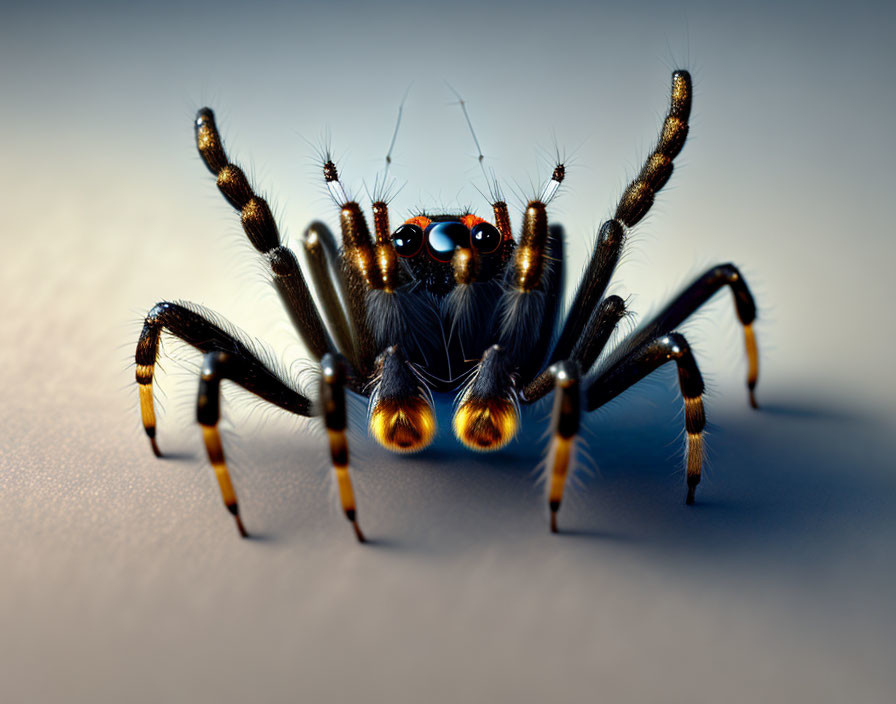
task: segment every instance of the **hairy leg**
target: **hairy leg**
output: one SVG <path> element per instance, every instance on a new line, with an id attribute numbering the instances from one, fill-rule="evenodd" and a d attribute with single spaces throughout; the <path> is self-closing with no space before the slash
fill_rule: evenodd
<path id="1" fill-rule="evenodd" d="M 298 415 L 311 416 L 311 404 L 307 398 L 290 388 L 271 370 L 258 360 L 246 344 L 192 308 L 180 303 L 162 302 L 153 307 L 146 316 L 135 354 L 136 364 L 136 379 L 140 390 L 141 412 L 144 427 L 156 457 L 161 455 L 156 439 L 156 423 L 152 388 L 154 372 L 162 330 L 166 329 L 173 334 L 203 352 L 228 352 L 233 358 L 242 360 L 244 375 L 240 383 L 248 390 L 273 404 Z"/>
<path id="2" fill-rule="evenodd" d="M 728 286 L 732 292 L 738 317 L 744 328 L 745 347 L 748 359 L 748 376 L 747 383 L 750 403 L 753 408 L 759 408 L 754 395 L 758 379 L 758 350 L 753 326 L 756 316 L 756 306 L 752 295 L 740 271 L 731 263 L 713 267 L 696 279 L 657 314 L 641 327 L 614 352 L 614 356 L 607 363 L 611 365 L 627 352 L 652 339 L 670 332 L 676 328 L 703 305 L 724 286 Z"/>
<path id="3" fill-rule="evenodd" d="M 595 362 L 625 313 L 625 302 L 618 296 L 613 295 L 605 299 L 594 312 L 582 336 L 573 349 L 569 361 L 575 362 L 578 368 L 587 372 Z M 521 394 L 521 400 L 527 403 L 534 402 L 545 396 L 555 385 L 555 370 L 553 365 L 525 386 Z"/>
<path id="4" fill-rule="evenodd" d="M 703 453 L 703 433 L 706 422 L 702 396 L 704 389 L 704 382 L 690 348 L 683 335 L 673 332 L 645 343 L 629 353 L 596 377 L 588 380 L 585 393 L 586 409 L 589 413 L 605 404 L 666 363 L 673 361 L 677 364 L 680 389 L 684 400 L 687 441 L 687 504 L 693 504 L 695 491 L 701 477 Z"/>
<path id="5" fill-rule="evenodd" d="M 218 188 L 232 207 L 239 211 L 242 227 L 253 247 L 267 257 L 275 285 L 294 324 L 311 353 L 318 359 L 334 348 L 311 296 L 294 254 L 288 248 L 281 246 L 278 228 L 267 202 L 255 193 L 242 170 L 228 160 L 216 125 L 213 111 L 203 107 L 198 113 L 195 122 L 195 135 L 198 151 L 208 169 L 216 178 Z"/>
<path id="6" fill-rule="evenodd" d="M 321 402 L 324 422 L 328 437 L 332 464 L 334 469 L 342 507 L 346 517 L 352 525 L 358 542 L 365 542 L 365 537 L 360 528 L 357 518 L 357 510 L 354 492 L 349 473 L 349 457 L 346 430 L 347 425 L 346 416 L 345 389 L 346 373 L 345 366 L 339 358 L 333 355 L 326 355 L 321 362 Z"/>
<path id="7" fill-rule="evenodd" d="M 652 206 L 656 194 L 668 182 L 673 170 L 673 160 L 680 152 L 686 140 L 693 92 L 690 74 L 686 71 L 673 71 L 670 106 L 654 150 L 648 157 L 638 175 L 628 186 L 620 199 L 613 218 L 602 225 L 588 267 L 571 305 L 566 322 L 551 357 L 552 362 L 567 358 L 605 292 L 619 259 L 625 239 L 625 232 L 642 220 Z"/>

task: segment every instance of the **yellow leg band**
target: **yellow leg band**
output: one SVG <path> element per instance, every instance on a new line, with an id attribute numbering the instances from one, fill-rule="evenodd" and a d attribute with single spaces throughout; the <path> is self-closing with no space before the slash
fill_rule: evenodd
<path id="1" fill-rule="evenodd" d="M 555 436 L 553 440 L 553 445 L 551 453 L 551 457 L 552 463 L 549 496 L 549 500 L 552 505 L 558 505 L 562 501 L 565 485 L 570 463 L 573 443 L 572 439 Z"/>
<path id="2" fill-rule="evenodd" d="M 343 509 L 346 513 L 356 511 L 356 506 L 352 483 L 349 474 L 348 467 L 340 467 L 336 466 L 335 470 L 340 497 Z"/>
<path id="3" fill-rule="evenodd" d="M 755 398 L 754 392 L 758 379 L 759 365 L 758 350 L 755 333 L 752 324 L 745 326 L 744 331 L 746 349 L 748 361 L 748 386 L 751 404 L 754 408 L 758 407 Z"/>
<path id="4" fill-rule="evenodd" d="M 202 426 L 203 436 L 210 462 L 215 472 L 223 500 L 228 509 L 233 509 L 237 503 L 237 497 L 226 465 L 219 433 L 215 426 Z"/>
<path id="5" fill-rule="evenodd" d="M 156 419 L 154 411 L 152 382 L 139 385 L 140 401 L 141 415 L 144 428 L 149 429 L 154 429 L 156 425 Z"/>

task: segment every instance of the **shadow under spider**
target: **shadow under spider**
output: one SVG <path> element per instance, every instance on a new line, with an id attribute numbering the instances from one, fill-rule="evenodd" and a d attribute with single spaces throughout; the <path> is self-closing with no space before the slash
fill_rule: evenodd
<path id="1" fill-rule="evenodd" d="M 355 436 L 351 455 L 359 499 L 359 518 L 373 548 L 425 554 L 458 553 L 529 542 L 554 551 L 585 545 L 598 550 L 620 545 L 670 556 L 717 556 L 722 553 L 747 552 L 763 559 L 788 560 L 795 552 L 838 546 L 848 550 L 860 530 L 893 535 L 896 485 L 888 470 L 892 447 L 884 428 L 829 404 L 768 399 L 768 411 L 716 410 L 722 399 L 710 399 L 706 466 L 695 506 L 685 506 L 682 424 L 678 394 L 660 386 L 625 396 L 584 421 L 588 451 L 599 470 L 570 491 L 559 516 L 561 535 L 548 534 L 546 500 L 534 474 L 544 452 L 547 412 L 537 409 L 523 426 L 520 439 L 501 452 L 488 455 L 468 452 L 453 439 L 450 429 L 451 404 L 436 407 L 441 431 L 433 447 L 415 456 L 397 456 Z M 271 542 L 302 541 L 309 533 L 352 544 L 351 532 L 334 515 L 328 493 L 324 448 L 311 452 L 312 439 L 269 434 L 240 438 L 241 454 L 248 462 L 240 469 L 238 490 L 249 528 Z"/>

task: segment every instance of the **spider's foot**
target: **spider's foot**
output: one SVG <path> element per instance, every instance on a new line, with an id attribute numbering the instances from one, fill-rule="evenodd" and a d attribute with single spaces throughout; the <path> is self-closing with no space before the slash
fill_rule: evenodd
<path id="1" fill-rule="evenodd" d="M 163 456 L 158 445 L 154 434 L 149 435 L 149 439 L 151 446 L 153 452 L 156 458 L 160 458 Z"/>
<path id="2" fill-rule="evenodd" d="M 238 530 L 242 538 L 248 538 L 249 535 L 245 528 L 240 515 L 237 502 L 228 502 L 225 504 L 227 509 L 233 516 Z"/>
<path id="3" fill-rule="evenodd" d="M 353 507 L 345 510 L 346 517 L 352 525 L 356 537 L 359 543 L 365 543 L 366 539 L 360 527 L 357 518 L 356 511 Z"/>
<path id="4" fill-rule="evenodd" d="M 550 501 L 550 532 L 556 534 L 560 531 L 558 529 L 557 516 L 560 506 L 560 502 L 556 501 Z"/>
<path id="5" fill-rule="evenodd" d="M 688 486 L 688 490 L 686 500 L 686 505 L 694 505 L 695 501 L 695 497 L 696 485 Z"/>
<path id="6" fill-rule="evenodd" d="M 242 538 L 248 538 L 249 535 L 245 528 L 240 516 L 239 513 L 234 513 L 234 517 L 237 528 Z"/>
<path id="7" fill-rule="evenodd" d="M 749 397 L 749 401 L 752 408 L 758 410 L 759 406 L 755 396 L 755 385 L 748 387 Z"/>

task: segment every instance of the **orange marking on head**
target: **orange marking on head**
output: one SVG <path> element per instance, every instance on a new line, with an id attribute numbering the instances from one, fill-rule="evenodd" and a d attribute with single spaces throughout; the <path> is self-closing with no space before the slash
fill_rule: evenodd
<path id="1" fill-rule="evenodd" d="M 431 220 L 424 216 L 416 216 L 406 220 L 404 224 L 412 225 L 416 225 L 424 230 L 431 224 Z"/>
<path id="2" fill-rule="evenodd" d="M 473 227 L 481 223 L 486 222 L 484 218 L 471 214 L 466 214 L 460 219 L 463 223 L 468 229 L 472 230 Z"/>

